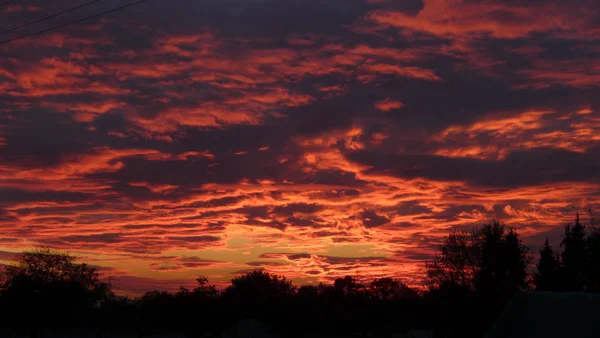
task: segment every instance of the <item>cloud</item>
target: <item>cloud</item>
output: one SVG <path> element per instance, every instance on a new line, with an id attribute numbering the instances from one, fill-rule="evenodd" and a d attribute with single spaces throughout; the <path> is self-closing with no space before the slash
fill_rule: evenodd
<path id="1" fill-rule="evenodd" d="M 469 229 L 495 218 L 518 227 L 527 244 L 535 246 L 548 234 L 556 244 L 560 229 L 579 211 L 600 208 L 598 170 L 600 123 L 598 94 L 598 3 L 590 0 L 509 2 L 460 0 L 346 1 L 209 0 L 198 2 L 148 2 L 129 8 L 129 15 L 89 21 L 36 38 L 1 46 L 0 77 L 0 233 L 2 249 L 9 253 L 41 245 L 69 251 L 113 274 L 117 291 L 137 295 L 153 288 L 174 290 L 180 285 L 192 286 L 197 275 L 205 275 L 222 287 L 237 273 L 254 267 L 287 276 L 299 283 L 320 283 L 351 273 L 364 280 L 390 275 L 418 287 L 424 275 L 424 261 L 431 257 L 451 228 Z M 52 6 L 26 7 L 21 5 L 3 8 L 7 27 L 16 26 L 33 13 L 40 17 L 54 12 Z"/>
<path id="2" fill-rule="evenodd" d="M 486 117 L 469 125 L 452 125 L 435 137 L 442 145 L 434 154 L 451 157 L 477 157 L 483 159 L 501 159 L 507 156 L 510 152 L 522 149 L 540 148 L 544 147 L 567 150 L 582 153 L 594 147 L 598 138 L 597 133 L 600 129 L 600 125 L 596 119 L 592 117 L 593 111 L 587 108 L 572 112 L 560 114 L 554 111 L 530 111 L 514 114 L 493 114 Z"/>
<path id="3" fill-rule="evenodd" d="M 273 213 L 284 216 L 291 216 L 295 214 L 312 214 L 323 209 L 324 207 L 316 204 L 296 203 L 292 203 L 294 204 L 289 204 L 281 206 L 277 206 L 273 209 Z"/>
<path id="4" fill-rule="evenodd" d="M 423 8 L 418 14 L 413 15 L 397 11 L 390 11 L 382 10 L 371 13 L 369 18 L 379 24 L 425 32 L 434 35 L 455 37 L 476 34 L 488 34 L 497 38 L 514 39 L 536 33 L 574 30 L 580 33 L 588 33 L 593 16 L 589 13 L 580 13 L 575 8 L 558 1 L 543 2 L 535 1 L 520 5 L 505 3 L 501 1 L 470 1 L 462 0 L 449 2 L 441 0 L 425 0 Z M 545 16 L 551 16 L 555 19 L 551 21 L 540 19 Z M 580 5 L 594 5 L 585 1 L 580 1 Z M 580 15 L 578 21 L 571 20 Z"/>
<path id="5" fill-rule="evenodd" d="M 590 155 L 598 153 L 598 149 L 591 150 L 589 154 L 584 154 L 554 149 L 537 148 L 529 150 L 516 151 L 509 154 L 505 159 L 497 161 L 466 158 L 458 158 L 430 155 L 406 155 L 402 154 L 394 155 L 379 153 L 356 152 L 348 154 L 349 159 L 371 167 L 368 172 L 405 178 L 409 179 L 418 178 L 446 181 L 458 181 L 474 185 L 504 187 L 536 185 L 547 183 L 585 181 L 596 181 L 596 173 L 600 167 L 600 163 Z"/>
<path id="6" fill-rule="evenodd" d="M 214 236 L 210 236 L 207 235 L 203 236 L 176 236 L 178 237 L 173 236 L 166 238 L 173 241 L 178 241 L 193 242 L 195 243 L 200 242 L 209 242 L 220 241 L 221 239 L 220 237 Z"/>
<path id="7" fill-rule="evenodd" d="M 375 211 L 371 210 L 367 210 L 363 212 L 362 212 L 360 216 L 362 218 L 363 224 L 367 227 L 375 227 L 383 225 L 390 222 L 392 220 L 386 216 L 377 214 Z"/>
<path id="8" fill-rule="evenodd" d="M 60 237 L 59 240 L 72 243 L 114 243 L 122 241 L 120 234 L 116 233 L 101 233 L 103 234 L 85 235 L 75 235 Z"/>
<path id="9" fill-rule="evenodd" d="M 402 102 L 389 99 L 383 99 L 385 100 L 378 101 L 375 103 L 375 107 L 380 110 L 385 112 L 403 107 L 404 105 Z"/>
<path id="10" fill-rule="evenodd" d="M 51 191 L 47 190 L 39 191 L 33 191 L 10 188 L 0 188 L 0 201 L 7 203 L 16 203 L 42 201 L 63 202 L 72 202 L 83 201 L 92 197 L 90 194 L 70 191 Z"/>

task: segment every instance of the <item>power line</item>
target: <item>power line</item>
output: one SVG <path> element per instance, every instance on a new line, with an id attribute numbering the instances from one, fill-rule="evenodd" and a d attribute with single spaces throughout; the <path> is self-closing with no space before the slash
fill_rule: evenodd
<path id="1" fill-rule="evenodd" d="M 63 14 L 68 13 L 73 11 L 87 6 L 97 2 L 101 0 L 94 0 L 87 3 L 74 7 L 65 10 L 58 13 L 53 14 L 34 21 L 28 22 L 19 26 L 6 30 L 0 32 L 0 35 L 15 31 L 29 26 L 35 24 L 54 18 Z"/>
<path id="2" fill-rule="evenodd" d="M 15 0 L 9 0 L 7 1 L 6 1 L 2 3 L 0 3 L 0 7 L 7 5 L 11 3 L 15 2 Z"/>
<path id="3" fill-rule="evenodd" d="M 147 1 L 148 0 L 141 0 L 125 5 L 103 12 L 70 22 L 56 26 L 43 30 L 25 35 L 18 37 L 2 41 L 0 41 L 0 44 L 3 44 L 12 42 L 30 37 L 44 34 L 51 31 L 73 25 L 88 20 L 102 16 L 108 14 L 124 9 L 140 3 Z"/>

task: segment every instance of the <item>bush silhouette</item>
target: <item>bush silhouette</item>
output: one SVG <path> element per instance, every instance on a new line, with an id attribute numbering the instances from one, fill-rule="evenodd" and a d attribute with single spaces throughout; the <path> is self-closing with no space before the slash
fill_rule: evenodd
<path id="1" fill-rule="evenodd" d="M 42 327 L 100 326 L 120 330 L 135 330 L 142 335 L 153 330 L 180 331 L 190 336 L 218 337 L 248 320 L 262 323 L 278 337 L 320 336 L 349 336 L 357 334 L 386 337 L 412 329 L 433 329 L 441 337 L 481 337 L 490 327 L 504 305 L 515 292 L 532 286 L 541 291 L 575 291 L 600 292 L 600 232 L 597 226 L 585 226 L 578 217 L 573 226 L 566 226 L 560 249 L 554 250 L 547 239 L 541 248 L 534 273 L 527 274 L 529 248 L 524 246 L 516 230 L 495 222 L 467 232 L 452 231 L 440 247 L 438 254 L 426 265 L 427 277 L 423 289 L 413 289 L 400 280 L 389 277 L 377 278 L 367 283 L 352 276 L 337 277 L 329 283 L 295 286 L 290 280 L 263 270 L 251 271 L 233 278 L 230 285 L 221 292 L 204 277 L 198 277 L 194 288 L 181 287 L 177 292 L 152 291 L 136 299 L 115 298 L 107 284 L 100 282 L 96 269 L 85 264 L 78 264 L 72 255 L 47 249 L 26 251 L 17 256 L 15 264 L 5 267 L 0 279 L 0 307 L 6 327 L 16 327 L 23 317 L 31 323 L 26 327 L 34 331 Z"/>
<path id="2" fill-rule="evenodd" d="M 85 264 L 77 264 L 75 257 L 65 253 L 48 249 L 36 249 L 31 251 L 26 251 L 16 256 L 16 263 L 5 267 L 0 284 L 1 304 L 4 315 L 9 318 L 19 318 L 26 315 L 32 322 L 47 326 L 60 325 L 61 321 L 76 321 L 87 311 L 111 299 L 113 295 L 108 285 L 99 281 L 97 270 Z"/>

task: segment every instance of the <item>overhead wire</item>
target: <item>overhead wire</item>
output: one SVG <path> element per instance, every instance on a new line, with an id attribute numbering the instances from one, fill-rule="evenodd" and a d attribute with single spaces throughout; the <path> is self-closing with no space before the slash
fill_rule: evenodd
<path id="1" fill-rule="evenodd" d="M 4 44 L 9 43 L 27 38 L 44 34 L 54 30 L 66 27 L 86 21 L 92 19 L 106 15 L 135 5 L 146 1 L 148 0 L 139 0 L 134 2 L 99 13 L 76 20 L 52 27 L 39 31 L 6 40 L 0 42 L 0 44 Z"/>
<path id="2" fill-rule="evenodd" d="M 44 17 L 33 21 L 28 22 L 18 26 L 2 31 L 0 31 L 0 35 L 12 32 L 32 25 L 43 22 L 48 20 L 59 16 L 85 7 L 100 1 L 101 0 L 93 0 L 91 1 L 86 3 L 75 7 L 69 8 L 60 12 L 50 15 Z"/>
<path id="3" fill-rule="evenodd" d="M 11 3 L 15 2 L 15 0 L 9 0 L 7 1 L 6 1 L 2 3 L 0 3 L 0 7 L 7 5 Z"/>

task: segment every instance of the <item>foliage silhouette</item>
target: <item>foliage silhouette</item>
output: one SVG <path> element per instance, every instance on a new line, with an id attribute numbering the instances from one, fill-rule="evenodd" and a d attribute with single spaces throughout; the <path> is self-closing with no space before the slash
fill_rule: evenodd
<path id="1" fill-rule="evenodd" d="M 424 289 L 413 289 L 399 280 L 385 277 L 368 281 L 349 276 L 340 277 L 321 284 L 296 286 L 284 277 L 271 274 L 263 270 L 251 271 L 233 278 L 230 285 L 221 292 L 204 277 L 198 277 L 194 288 L 181 287 L 175 292 L 151 291 L 136 299 L 114 297 L 108 285 L 100 282 L 96 269 L 84 264 L 77 264 L 73 256 L 48 249 L 26 251 L 18 256 L 15 264 L 5 267 L 0 282 L 0 306 L 6 327 L 18 318 L 27 318 L 33 331 L 43 327 L 101 327 L 105 330 L 132 330 L 141 334 L 155 330 L 179 331 L 191 337 L 221 337 L 223 332 L 249 319 L 262 323 L 280 337 L 301 337 L 316 335 L 331 337 L 361 334 L 376 337 L 386 337 L 412 329 L 433 329 L 439 337 L 481 337 L 516 291 L 533 287 L 541 291 L 575 291 L 600 292 L 600 232 L 594 223 L 584 226 L 578 216 L 575 224 L 566 226 L 560 249 L 554 250 L 547 239 L 540 250 L 535 270 L 528 273 L 528 248 L 524 246 L 516 230 L 496 222 L 474 229 L 470 232 L 452 231 L 443 242 L 437 255 L 426 264 L 427 276 Z"/>
<path id="2" fill-rule="evenodd" d="M 376 279 L 371 283 L 369 288 L 372 296 L 373 297 L 379 300 L 394 300 L 411 299 L 415 299 L 419 298 L 419 294 L 415 291 L 399 280 L 390 278 L 380 278 Z"/>
<path id="3" fill-rule="evenodd" d="M 441 252 L 438 256 L 434 257 L 432 261 L 426 264 L 427 272 L 427 277 L 425 284 L 431 289 L 441 288 L 443 286 L 452 284 L 469 289 L 474 289 L 473 280 L 475 275 L 476 261 L 475 253 L 473 249 L 472 239 L 472 235 L 467 233 L 455 230 L 448 237 L 440 248 Z"/>
<path id="4" fill-rule="evenodd" d="M 243 275 L 239 276 L 231 280 L 231 285 L 224 290 L 223 297 L 226 299 L 231 299 L 243 304 L 262 304 L 266 302 L 281 301 L 291 298 L 295 292 L 295 287 L 284 277 L 273 275 L 261 270 L 256 270 Z"/>
<path id="5" fill-rule="evenodd" d="M 528 248 L 523 245 L 515 229 L 509 229 L 496 221 L 491 224 L 476 228 L 469 233 L 455 231 L 448 236 L 441 248 L 441 253 L 427 264 L 427 279 L 425 283 L 436 300 L 439 318 L 452 319 L 445 322 L 446 335 L 479 336 L 485 333 L 492 321 L 515 292 L 528 286 L 527 281 Z M 460 324 L 460 316 L 467 318 L 475 318 L 474 325 L 466 326 Z"/>
<path id="6" fill-rule="evenodd" d="M 85 264 L 77 264 L 75 257 L 65 253 L 48 249 L 37 249 L 30 251 L 26 251 L 16 256 L 16 264 L 5 266 L 0 283 L 0 306 L 3 318 L 7 319 L 7 323 L 16 323 L 22 318 L 33 318 L 31 328 L 37 331 L 37 326 L 48 327 L 59 325 L 65 321 L 77 322 L 89 311 L 103 302 L 110 301 L 114 296 L 107 284 L 100 282 L 97 270 Z"/>
<path id="7" fill-rule="evenodd" d="M 597 227 L 590 227 L 590 232 L 587 238 L 587 249 L 588 259 L 586 267 L 585 277 L 586 285 L 586 291 L 596 293 L 600 292 L 600 229 Z"/>
<path id="8" fill-rule="evenodd" d="M 441 253 L 426 265 L 427 269 L 427 276 L 426 285 L 431 289 L 439 288 L 443 285 L 453 285 L 470 289 L 479 293 L 496 294 L 502 297 L 508 296 L 516 290 L 526 286 L 526 270 L 528 249 L 522 243 L 515 229 L 509 229 L 497 222 L 475 229 L 470 233 L 455 231 L 449 235 L 441 248 Z"/>
<path id="9" fill-rule="evenodd" d="M 540 251 L 540 256 L 536 266 L 537 270 L 533 276 L 535 288 L 538 291 L 559 291 L 560 289 L 559 281 L 560 277 L 560 264 L 559 257 L 555 250 L 550 245 L 547 237 L 543 247 Z"/>
<path id="10" fill-rule="evenodd" d="M 585 227 L 580 221 L 579 214 L 577 214 L 576 221 L 572 227 L 569 223 L 565 228 L 565 232 L 561 244 L 563 250 L 561 254 L 562 264 L 562 285 L 563 291 L 575 291 L 582 290 L 584 286 L 585 271 L 587 258 L 587 249 Z"/>

